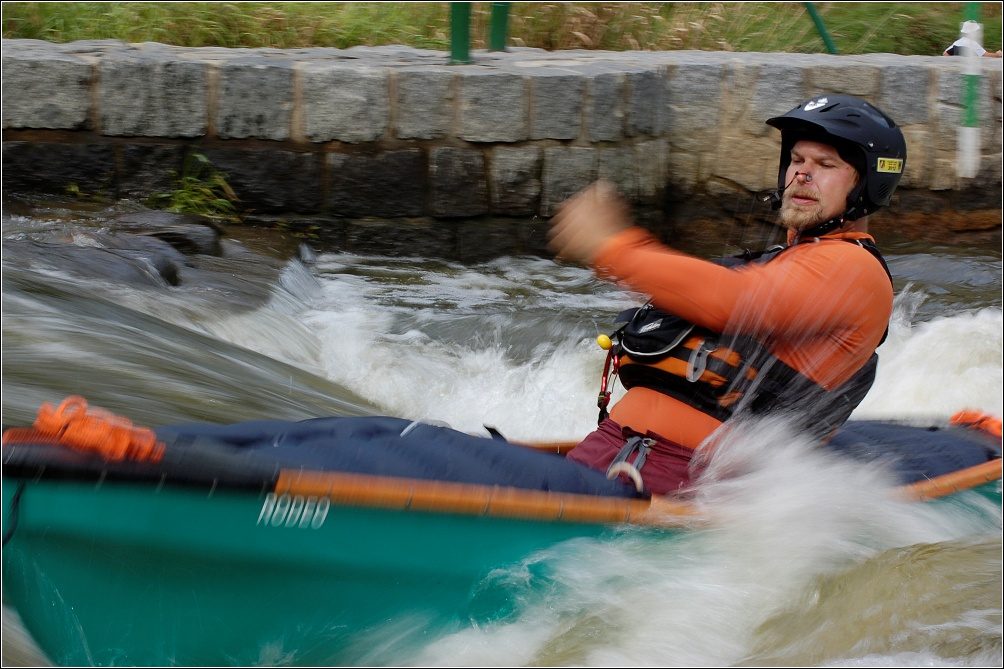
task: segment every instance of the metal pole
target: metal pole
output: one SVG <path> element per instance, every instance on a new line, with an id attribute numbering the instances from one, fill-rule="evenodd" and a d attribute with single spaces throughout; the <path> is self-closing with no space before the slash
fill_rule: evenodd
<path id="1" fill-rule="evenodd" d="M 979 98 L 979 89 L 982 76 L 980 57 L 976 49 L 964 44 L 961 48 L 965 60 L 962 78 L 962 95 L 963 113 L 957 136 L 957 176 L 964 178 L 974 178 L 979 170 L 980 157 Z M 977 45 L 982 45 L 982 26 L 978 23 L 979 11 L 979 2 L 968 2 L 966 8 L 966 20 L 962 23 L 961 37 L 970 39 Z"/>
<path id="2" fill-rule="evenodd" d="M 814 6 L 813 2 L 805 2 L 803 3 L 811 17 L 830 54 L 838 54 L 837 49 L 826 28 L 821 17 Z"/>
<path id="3" fill-rule="evenodd" d="M 508 19 L 509 15 L 509 2 L 493 2 L 491 9 L 489 50 L 494 51 L 506 51 Z"/>
<path id="4" fill-rule="evenodd" d="M 451 2 L 450 31 L 451 54 L 450 62 L 454 64 L 470 63 L 470 24 L 471 4 L 466 2 Z"/>

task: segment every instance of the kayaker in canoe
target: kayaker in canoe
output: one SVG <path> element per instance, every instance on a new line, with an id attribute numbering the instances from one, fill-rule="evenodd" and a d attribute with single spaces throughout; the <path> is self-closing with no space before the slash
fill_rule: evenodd
<path id="1" fill-rule="evenodd" d="M 549 246 L 558 259 L 590 265 L 599 276 L 650 296 L 650 304 L 636 312 L 619 334 L 613 365 L 627 391 L 606 416 L 602 393 L 599 427 L 570 452 L 568 458 L 602 470 L 623 470 L 656 494 L 685 488 L 696 471 L 695 450 L 730 417 L 781 412 L 795 420 L 797 426 L 825 438 L 844 422 L 873 384 L 877 360 L 876 349 L 884 339 L 892 310 L 893 290 L 887 267 L 868 231 L 868 215 L 889 202 L 906 166 L 906 143 L 900 128 L 884 113 L 864 100 L 848 95 L 820 95 L 783 114 L 765 121 L 782 132 L 777 190 L 769 197 L 787 231 L 787 245 L 766 253 L 714 262 L 675 251 L 632 222 L 628 206 L 609 183 L 597 182 L 563 203 L 552 221 Z"/>

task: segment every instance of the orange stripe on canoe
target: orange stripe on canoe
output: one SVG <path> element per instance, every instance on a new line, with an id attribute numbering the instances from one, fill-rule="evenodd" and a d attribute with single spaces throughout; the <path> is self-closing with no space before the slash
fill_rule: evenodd
<path id="1" fill-rule="evenodd" d="M 702 522 L 690 503 L 663 498 L 650 500 L 630 499 L 530 490 L 506 487 L 342 473 L 295 470 L 281 470 L 275 489 L 276 495 L 283 494 L 328 497 L 332 502 L 360 506 L 484 516 L 517 518 L 526 520 L 589 523 L 626 523 L 665 527 L 689 527 Z"/>
<path id="2" fill-rule="evenodd" d="M 1003 467 L 1001 458 L 985 463 L 923 481 L 903 486 L 900 490 L 907 499 L 918 501 L 938 498 L 994 481 L 1002 478 L 1002 471 Z"/>
<path id="3" fill-rule="evenodd" d="M 708 525 L 709 519 L 690 502 L 666 496 L 656 496 L 649 500 L 617 498 L 521 489 L 517 488 L 344 473 L 297 470 L 281 470 L 274 490 L 277 495 L 283 494 L 326 497 L 335 503 L 354 506 L 521 519 L 544 522 L 617 523 L 668 528 L 691 528 Z M 922 501 L 938 498 L 1000 479 L 1002 475 L 1002 461 L 999 459 L 928 480 L 902 486 L 897 489 L 900 496 L 911 501 Z"/>

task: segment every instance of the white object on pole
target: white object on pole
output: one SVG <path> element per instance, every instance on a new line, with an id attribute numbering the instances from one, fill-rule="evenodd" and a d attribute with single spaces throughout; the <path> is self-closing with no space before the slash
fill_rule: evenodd
<path id="1" fill-rule="evenodd" d="M 962 116 L 957 135 L 957 175 L 962 178 L 975 178 L 979 170 L 980 160 L 980 134 L 978 108 L 978 94 L 981 75 L 981 65 L 980 58 L 984 51 L 982 47 L 982 26 L 975 21 L 965 21 L 962 26 L 960 39 L 954 44 L 965 58 L 962 81 Z"/>

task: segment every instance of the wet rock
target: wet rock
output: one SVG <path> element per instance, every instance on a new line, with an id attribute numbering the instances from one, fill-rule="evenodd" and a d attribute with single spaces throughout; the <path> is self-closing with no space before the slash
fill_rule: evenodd
<path id="1" fill-rule="evenodd" d="M 33 269 L 45 269 L 66 274 L 72 277 L 103 279 L 131 285 L 160 287 L 178 284 L 178 267 L 168 256 L 148 250 L 105 248 L 98 246 L 79 246 L 71 244 L 46 243 L 29 240 L 8 239 L 3 241 L 3 250 L 5 261 L 21 267 Z"/>
<path id="2" fill-rule="evenodd" d="M 184 254 L 193 254 L 220 255 L 221 251 L 220 243 L 221 229 L 212 219 L 194 214 L 181 214 L 159 211 L 145 211 L 119 215 L 114 218 L 117 229 L 124 233 L 153 237 L 162 240 Z"/>

